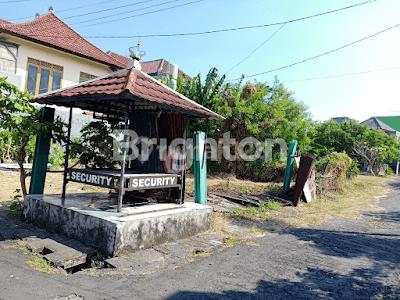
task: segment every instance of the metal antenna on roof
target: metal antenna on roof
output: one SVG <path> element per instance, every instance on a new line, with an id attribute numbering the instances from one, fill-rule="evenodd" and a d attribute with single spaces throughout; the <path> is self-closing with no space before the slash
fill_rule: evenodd
<path id="1" fill-rule="evenodd" d="M 138 43 L 136 47 L 130 47 L 129 50 L 131 54 L 130 57 L 133 59 L 129 62 L 128 67 L 129 68 L 135 67 L 137 69 L 141 70 L 141 66 L 140 61 L 146 54 L 146 52 L 140 49 L 141 40 L 139 39 Z"/>

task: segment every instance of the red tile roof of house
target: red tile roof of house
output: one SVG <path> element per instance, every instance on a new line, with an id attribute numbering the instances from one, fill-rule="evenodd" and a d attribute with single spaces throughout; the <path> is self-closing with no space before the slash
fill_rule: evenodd
<path id="1" fill-rule="evenodd" d="M 65 23 L 56 16 L 51 11 L 30 21 L 15 24 L 4 20 L 0 20 L 0 31 L 50 47 L 83 57 L 95 61 L 105 64 L 111 67 L 117 67 L 122 68 L 127 67 L 120 62 L 116 60 L 106 53 L 92 44 L 82 37 Z"/>
<path id="2" fill-rule="evenodd" d="M 118 61 L 125 67 L 122 68 L 126 68 L 127 67 L 130 60 L 130 58 L 113 52 L 111 51 L 109 51 L 106 53 L 114 59 Z"/>
<path id="3" fill-rule="evenodd" d="M 166 73 L 169 62 L 164 59 L 159 59 L 157 60 L 145 62 L 141 62 L 142 70 L 144 72 L 148 74 L 154 75 L 158 72 L 159 68 L 161 73 Z M 110 51 L 108 52 L 107 52 L 112 58 L 118 61 L 126 67 L 127 67 L 130 60 L 130 58 Z M 179 69 L 178 70 L 178 76 L 184 75 L 188 81 L 193 79 Z"/>
<path id="4" fill-rule="evenodd" d="M 120 102 L 124 99 L 137 100 L 150 105 L 162 107 L 169 110 L 176 111 L 197 117 L 206 118 L 217 120 L 223 120 L 223 117 L 193 101 L 166 86 L 147 74 L 134 68 L 130 69 L 124 69 L 102 77 L 73 86 L 36 96 L 34 101 L 44 104 L 54 104 L 71 105 L 72 101 L 76 101 L 74 107 L 79 107 L 83 109 L 87 109 L 86 104 L 90 102 L 85 97 L 90 96 L 90 101 L 96 101 L 96 95 L 104 101 L 104 96 L 109 96 L 108 100 L 115 100 Z M 100 110 L 95 110 L 98 112 L 104 112 Z M 78 103 L 82 103 L 81 107 Z"/>
<path id="5" fill-rule="evenodd" d="M 3 25 L 7 25 L 14 24 L 14 23 L 1 19 L 0 20 L 0 26 Z"/>
<path id="6" fill-rule="evenodd" d="M 156 60 L 147 62 L 143 62 L 142 65 L 142 69 L 145 73 L 150 74 L 154 74 L 158 73 L 160 66 L 161 62 L 165 60 L 162 59 L 158 59 L 160 60 Z M 165 71 L 166 73 L 166 70 Z"/>
<path id="7" fill-rule="evenodd" d="M 142 71 L 143 71 L 149 74 L 157 73 L 160 68 L 160 70 L 161 73 L 166 73 L 168 68 L 169 62 L 164 59 L 160 59 L 158 60 L 147 62 L 143 62 L 142 65 Z M 185 76 L 187 80 L 192 80 L 192 78 L 185 73 L 178 69 L 178 76 Z"/>

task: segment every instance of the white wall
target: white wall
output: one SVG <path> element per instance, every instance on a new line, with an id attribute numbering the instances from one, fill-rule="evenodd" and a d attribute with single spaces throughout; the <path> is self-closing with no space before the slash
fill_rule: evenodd
<path id="1" fill-rule="evenodd" d="M 18 50 L 17 75 L 21 76 L 21 83 L 20 89 L 24 90 L 26 86 L 26 73 L 28 57 L 39 60 L 58 65 L 64 67 L 61 87 L 63 88 L 74 84 L 79 83 L 80 72 L 84 72 L 92 75 L 99 76 L 105 75 L 112 72 L 109 67 L 96 62 L 57 50 L 15 37 L 10 36 L 7 41 L 21 45 Z"/>

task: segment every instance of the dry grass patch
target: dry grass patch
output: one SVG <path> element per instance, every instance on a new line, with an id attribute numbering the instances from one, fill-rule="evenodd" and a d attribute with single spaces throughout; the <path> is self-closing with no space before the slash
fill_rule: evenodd
<path id="1" fill-rule="evenodd" d="M 254 246 L 261 246 L 259 244 L 252 242 L 248 242 L 245 244 L 249 245 Z"/>
<path id="2" fill-rule="evenodd" d="M 224 243 L 223 244 L 224 247 L 232 247 L 234 244 L 243 242 L 247 239 L 243 238 L 234 238 L 236 239 L 231 239 L 227 241 Z"/>
<path id="3" fill-rule="evenodd" d="M 215 212 L 213 212 L 211 218 L 211 222 L 210 229 L 206 232 L 203 234 L 216 234 L 225 236 L 228 235 L 233 238 L 235 235 L 226 232 L 222 230 L 224 228 L 230 225 L 230 221 L 228 217 L 223 213 Z"/>
<path id="4" fill-rule="evenodd" d="M 389 189 L 389 182 L 391 178 L 367 176 L 358 176 L 352 180 L 344 183 L 343 191 L 341 195 L 333 195 L 333 197 L 328 197 L 309 204 L 303 204 L 298 207 L 288 207 L 280 208 L 278 211 L 286 210 L 292 214 L 289 218 L 286 213 L 278 213 L 274 219 L 292 226 L 301 227 L 305 227 L 311 224 L 320 224 L 334 217 L 355 218 L 362 218 L 361 211 L 380 211 L 385 209 L 376 205 L 379 201 L 381 197 L 385 196 Z"/>
<path id="5" fill-rule="evenodd" d="M 19 172 L 0 172 L 0 203 L 5 204 L 11 204 L 13 199 L 15 195 L 14 191 L 21 188 L 19 176 Z M 61 194 L 62 190 L 63 174 L 61 173 L 48 173 L 46 176 L 44 194 Z M 104 188 L 96 187 L 79 183 L 69 182 L 67 186 L 67 193 L 77 193 L 100 192 L 108 192 L 109 190 Z M 30 181 L 30 177 L 28 177 L 26 181 L 27 186 L 29 189 Z M 86 189 L 84 190 L 84 186 Z"/>
<path id="6" fill-rule="evenodd" d="M 7 249 L 12 248 L 18 249 L 22 251 L 26 254 L 30 252 L 32 252 L 26 247 L 27 242 L 23 240 L 12 240 L 6 243 L 7 244 L 2 244 L 3 248 Z"/>
<path id="7" fill-rule="evenodd" d="M 332 194 L 330 196 L 311 203 L 301 203 L 296 207 L 289 206 L 279 207 L 272 210 L 268 209 L 263 215 L 262 219 L 258 213 L 251 213 L 257 208 L 243 208 L 240 213 L 234 211 L 231 213 L 213 213 L 210 232 L 229 236 L 235 239 L 235 234 L 229 234 L 221 230 L 230 224 L 238 225 L 242 228 L 261 235 L 288 227 L 306 227 L 313 224 L 320 224 L 334 217 L 341 217 L 358 219 L 363 217 L 362 211 L 380 211 L 385 209 L 376 205 L 381 197 L 385 196 L 389 188 L 390 177 L 384 177 L 362 176 L 360 175 L 350 181 L 344 183 L 342 194 Z M 209 180 L 207 184 L 212 184 L 213 180 Z"/>
<path id="8" fill-rule="evenodd" d="M 228 189 L 233 190 L 239 193 L 246 194 L 263 193 L 268 191 L 280 189 L 282 184 L 278 183 L 268 182 L 254 182 L 246 180 L 241 180 L 236 178 L 234 174 L 219 173 L 221 174 L 207 175 L 207 187 L 208 191 L 219 190 L 226 190 Z M 186 193 L 190 195 L 194 194 L 194 178 L 193 174 L 187 174 L 186 176 L 185 189 Z"/>
<path id="9" fill-rule="evenodd" d="M 50 262 L 42 258 L 36 257 L 37 256 L 32 256 L 30 260 L 26 261 L 27 264 L 32 268 L 38 271 L 45 273 L 51 274 L 58 273 L 56 269 L 52 266 Z"/>

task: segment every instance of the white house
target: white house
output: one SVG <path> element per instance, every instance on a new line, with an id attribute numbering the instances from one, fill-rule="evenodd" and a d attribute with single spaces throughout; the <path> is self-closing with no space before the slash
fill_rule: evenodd
<path id="1" fill-rule="evenodd" d="M 14 84 L 22 90 L 27 90 L 35 95 L 64 87 L 103 75 L 124 67 L 121 63 L 86 40 L 73 30 L 50 11 L 44 15 L 38 16 L 33 20 L 16 24 L 0 19 L 0 77 L 8 77 L 8 81 Z"/>

